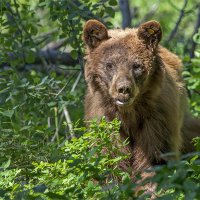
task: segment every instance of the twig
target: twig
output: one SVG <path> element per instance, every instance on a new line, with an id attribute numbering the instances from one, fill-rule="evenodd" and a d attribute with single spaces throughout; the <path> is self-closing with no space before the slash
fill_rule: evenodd
<path id="1" fill-rule="evenodd" d="M 68 111 L 66 106 L 64 106 L 63 111 L 63 112 L 65 116 L 65 118 L 67 122 L 68 128 L 69 126 L 69 132 L 72 139 L 74 136 L 74 134 L 72 122 Z"/>
<path id="2" fill-rule="evenodd" d="M 55 42 L 51 42 L 46 45 L 41 49 L 43 50 L 57 50 L 61 48 L 62 46 L 66 44 L 67 40 L 67 38 L 64 38 L 60 40 Z"/>
<path id="3" fill-rule="evenodd" d="M 49 118 L 48 116 L 47 120 L 48 128 L 52 127 L 51 126 L 50 116 Z"/>
<path id="4" fill-rule="evenodd" d="M 64 106 L 63 111 L 64 114 L 67 122 L 67 126 L 68 125 L 71 138 L 75 137 L 74 136 L 74 134 L 72 122 L 68 111 L 66 106 Z M 75 89 L 81 77 L 82 73 L 82 71 L 80 71 L 72 87 L 71 92 L 71 93 L 74 92 Z"/>
<path id="5" fill-rule="evenodd" d="M 58 125 L 58 111 L 56 107 L 54 108 L 55 118 L 55 126 L 56 128 L 55 133 L 51 140 L 51 142 L 54 142 L 57 137 L 57 139 L 58 143 L 59 141 L 59 137 L 58 130 L 59 132 Z"/>
<path id="6" fill-rule="evenodd" d="M 58 128 L 51 140 L 51 142 L 54 142 L 57 136 L 62 123 L 64 115 L 64 113 L 62 113 L 58 124 Z M 48 118 L 49 118 L 49 117 L 48 116 Z"/>
<path id="7" fill-rule="evenodd" d="M 82 73 L 82 71 L 80 71 L 75 82 L 74 83 L 71 90 L 71 93 L 74 92 L 77 85 L 81 77 Z"/>
<path id="8" fill-rule="evenodd" d="M 49 36 L 53 35 L 53 34 L 58 32 L 58 29 L 56 28 L 48 32 L 42 33 L 39 35 L 33 37 L 33 40 L 37 40 L 43 38 L 49 37 Z"/>
<path id="9" fill-rule="evenodd" d="M 190 54 L 190 58 L 194 58 L 196 46 L 196 44 L 193 39 L 194 35 L 198 32 L 198 30 L 200 27 L 200 3 L 198 6 L 198 10 L 197 19 L 193 33 L 191 39 L 191 45 Z"/>
<path id="10" fill-rule="evenodd" d="M 51 126 L 51 120 L 50 119 L 52 118 L 48 117 L 47 120 L 47 124 L 49 129 Z M 47 137 L 48 139 L 48 134 Z"/>
<path id="11" fill-rule="evenodd" d="M 168 0 L 169 4 L 177 11 L 180 12 L 180 9 L 170 0 Z"/>
<path id="12" fill-rule="evenodd" d="M 71 138 L 75 137 L 74 135 L 73 126 L 68 110 L 66 104 L 64 107 L 63 105 L 63 110 L 60 120 L 58 127 L 59 130 L 60 127 L 63 119 L 63 115 L 64 115 L 69 129 L 70 137 Z M 82 71 L 80 71 L 74 83 L 70 92 L 74 92 L 75 89 L 81 77 L 82 73 Z M 54 137 L 52 138 L 55 138 L 55 134 Z M 63 87 L 62 90 L 63 92 Z"/>
<path id="13" fill-rule="evenodd" d="M 61 89 L 55 96 L 56 99 L 62 92 L 72 79 L 76 74 L 78 72 L 74 73 L 66 83 Z"/>
<path id="14" fill-rule="evenodd" d="M 176 23 L 174 28 L 170 34 L 167 40 L 166 39 L 166 43 L 169 43 L 174 37 L 177 32 L 179 26 L 185 14 L 185 9 L 187 5 L 188 1 L 189 0 L 185 0 L 184 3 L 184 4 L 181 10 L 180 9 L 180 14 L 178 19 Z"/>
<path id="15" fill-rule="evenodd" d="M 160 0 L 158 0 L 157 3 L 153 4 L 150 9 L 149 11 L 137 25 L 136 23 L 136 27 L 137 27 L 144 22 L 145 22 L 151 18 L 155 13 L 159 6 L 160 2 Z"/>

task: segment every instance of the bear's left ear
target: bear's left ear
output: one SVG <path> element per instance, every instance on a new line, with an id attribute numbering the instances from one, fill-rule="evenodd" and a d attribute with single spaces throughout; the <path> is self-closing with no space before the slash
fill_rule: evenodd
<path id="1" fill-rule="evenodd" d="M 84 26 L 83 31 L 83 39 L 86 44 L 91 48 L 95 48 L 104 40 L 108 39 L 108 32 L 106 27 L 100 22 L 96 20 L 88 20 Z"/>
<path id="2" fill-rule="evenodd" d="M 160 41 L 162 37 L 162 30 L 160 24 L 158 22 L 151 20 L 153 21 L 149 21 L 140 25 L 138 29 L 137 34 L 139 39 L 145 41 L 143 42 L 149 45 L 154 48 L 157 47 L 157 46 Z"/>

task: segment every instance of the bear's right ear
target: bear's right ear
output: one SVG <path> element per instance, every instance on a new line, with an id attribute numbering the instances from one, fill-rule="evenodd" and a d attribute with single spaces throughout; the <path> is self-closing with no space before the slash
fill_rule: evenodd
<path id="1" fill-rule="evenodd" d="M 86 44 L 91 48 L 95 48 L 104 40 L 105 40 L 109 38 L 108 35 L 107 28 L 100 22 L 96 20 L 88 20 L 84 26 L 83 31 L 83 39 Z"/>
<path id="2" fill-rule="evenodd" d="M 138 29 L 137 34 L 140 40 L 145 41 L 143 42 L 149 45 L 154 48 L 157 47 L 157 46 L 160 41 L 162 37 L 162 30 L 160 25 L 157 21 L 151 20 L 153 21 L 149 21 L 140 25 Z"/>

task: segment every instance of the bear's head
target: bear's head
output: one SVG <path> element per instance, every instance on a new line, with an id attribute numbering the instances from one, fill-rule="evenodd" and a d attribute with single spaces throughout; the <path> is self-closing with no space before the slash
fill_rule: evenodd
<path id="1" fill-rule="evenodd" d="M 145 89 L 150 82 L 152 75 L 161 64 L 161 60 L 158 54 L 158 43 L 160 42 L 162 35 L 162 31 L 159 23 L 155 21 L 150 21 L 140 25 L 138 29 L 130 29 L 120 30 L 122 29 L 109 30 L 100 22 L 96 20 L 90 20 L 86 22 L 83 31 L 83 39 L 86 45 L 87 50 L 86 51 L 85 78 L 91 92 L 100 92 L 105 97 L 105 101 L 110 100 L 116 105 L 121 108 L 131 106 L 140 94 L 145 91 Z"/>

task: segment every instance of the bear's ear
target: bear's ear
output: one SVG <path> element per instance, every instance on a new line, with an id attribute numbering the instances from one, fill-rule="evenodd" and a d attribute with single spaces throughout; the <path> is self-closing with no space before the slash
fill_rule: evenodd
<path id="1" fill-rule="evenodd" d="M 160 41 L 162 37 L 162 30 L 160 24 L 158 22 L 151 20 L 153 21 L 149 21 L 140 25 L 138 29 L 137 34 L 139 39 L 144 41 L 144 43 L 145 43 L 153 47 L 153 48 L 157 47 L 157 46 Z"/>
<path id="2" fill-rule="evenodd" d="M 96 47 L 104 40 L 108 39 L 108 35 L 107 28 L 100 22 L 96 20 L 88 20 L 84 26 L 83 31 L 83 39 L 86 44 L 91 48 L 95 48 Z"/>

